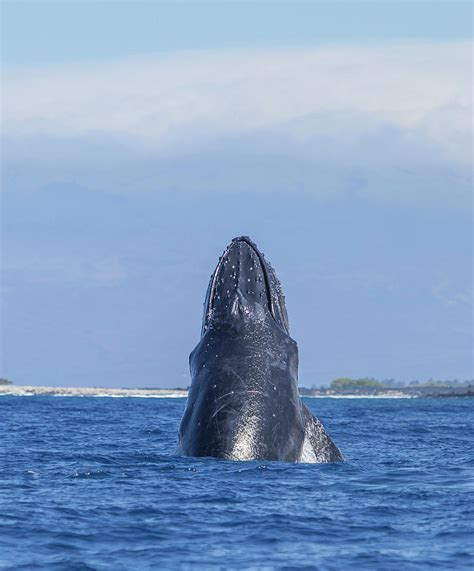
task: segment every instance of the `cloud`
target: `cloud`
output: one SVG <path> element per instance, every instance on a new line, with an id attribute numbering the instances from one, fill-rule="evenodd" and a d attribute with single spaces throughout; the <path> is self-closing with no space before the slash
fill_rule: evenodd
<path id="1" fill-rule="evenodd" d="M 464 288 L 464 291 L 459 291 L 459 287 L 456 289 L 457 284 L 450 283 L 446 280 L 443 282 L 432 286 L 432 295 L 445 306 L 449 307 L 461 305 L 467 308 L 471 307 L 473 299 L 472 294 L 472 287 Z"/>
<path id="2" fill-rule="evenodd" d="M 39 137 L 66 139 L 104 137 L 127 142 L 140 152 L 167 155 L 200 149 L 214 142 L 242 136 L 277 135 L 276 142 L 287 151 L 307 150 L 316 152 L 327 145 L 341 145 L 349 154 L 355 151 L 360 140 L 376 139 L 390 129 L 412 146 L 426 149 L 454 165 L 466 165 L 470 162 L 471 72 L 471 42 L 434 43 L 405 42 L 393 44 L 272 50 L 234 50 L 167 55 L 110 62 L 18 71 L 4 74 L 3 131 L 8 139 Z"/>

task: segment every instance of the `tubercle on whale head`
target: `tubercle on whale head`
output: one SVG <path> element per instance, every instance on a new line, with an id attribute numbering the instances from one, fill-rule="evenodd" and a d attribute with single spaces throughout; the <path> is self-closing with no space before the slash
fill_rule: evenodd
<path id="1" fill-rule="evenodd" d="M 285 300 L 280 283 L 273 268 L 249 237 L 243 236 L 233 239 L 220 258 L 216 268 L 211 277 L 204 304 L 204 314 L 201 334 L 203 335 L 216 321 L 223 322 L 227 319 L 238 317 L 257 317 L 263 314 L 270 315 L 280 329 L 289 335 L 289 326 Z"/>

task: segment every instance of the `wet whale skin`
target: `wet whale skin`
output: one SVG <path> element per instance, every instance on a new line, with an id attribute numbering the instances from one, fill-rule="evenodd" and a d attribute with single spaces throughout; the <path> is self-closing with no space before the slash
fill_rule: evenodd
<path id="1" fill-rule="evenodd" d="M 281 286 L 272 267 L 252 241 L 247 236 L 234 239 L 226 249 L 211 277 L 205 300 L 201 339 L 190 355 L 190 370 L 192 381 L 185 410 L 179 430 L 178 454 L 190 456 L 206 456 L 234 460 L 250 460 L 255 459 L 297 462 L 328 462 L 342 460 L 342 455 L 320 422 L 302 402 L 298 392 L 298 350 L 296 342 L 290 337 L 285 301 Z"/>

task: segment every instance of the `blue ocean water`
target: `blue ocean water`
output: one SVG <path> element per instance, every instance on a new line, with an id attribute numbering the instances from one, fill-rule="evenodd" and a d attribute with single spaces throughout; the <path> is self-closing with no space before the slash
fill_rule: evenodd
<path id="1" fill-rule="evenodd" d="M 472 441 L 474 418 L 474 399 L 306 399 L 307 403 L 322 421 L 347 458 L 343 464 L 301 465 L 271 462 L 238 462 L 174 457 L 177 428 L 186 400 L 169 399 L 0 396 L 0 569 L 35 570 L 257 569 L 384 570 L 473 569 L 473 470 Z"/>

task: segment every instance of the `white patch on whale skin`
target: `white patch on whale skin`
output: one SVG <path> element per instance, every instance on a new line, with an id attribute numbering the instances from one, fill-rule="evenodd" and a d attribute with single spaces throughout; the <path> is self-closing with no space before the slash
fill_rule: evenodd
<path id="1" fill-rule="evenodd" d="M 300 460 L 299 463 L 327 463 L 337 461 L 342 461 L 344 458 L 324 429 L 322 424 L 316 417 L 312 416 L 311 422 L 306 424 L 305 433 Z"/>
<path id="2" fill-rule="evenodd" d="M 318 463 L 318 460 L 311 443 L 306 433 L 305 436 L 302 448 L 301 457 L 299 461 L 301 463 Z"/>
<path id="3" fill-rule="evenodd" d="M 255 459 L 255 436 L 258 429 L 259 419 L 254 414 L 250 413 L 251 414 L 244 414 L 242 420 L 240 429 L 228 455 L 229 459 L 243 461 Z"/>
<path id="4" fill-rule="evenodd" d="M 301 456 L 298 462 L 301 463 L 328 463 L 334 461 L 331 457 L 330 452 L 325 447 L 316 453 L 312 444 L 307 434 L 306 433 L 302 448 Z"/>

